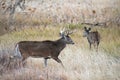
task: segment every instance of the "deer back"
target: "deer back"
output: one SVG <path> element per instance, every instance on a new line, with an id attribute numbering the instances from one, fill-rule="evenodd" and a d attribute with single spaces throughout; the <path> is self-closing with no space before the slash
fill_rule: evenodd
<path id="1" fill-rule="evenodd" d="M 56 43 L 52 41 L 40 41 L 42 42 L 38 41 L 21 41 L 23 42 L 19 42 L 19 48 L 22 55 L 26 55 L 25 54 L 29 56 L 31 56 L 38 57 L 36 56 L 40 57 L 44 57 L 51 56 L 53 52 L 54 54 L 57 50 Z"/>
<path id="2" fill-rule="evenodd" d="M 84 28 L 84 32 L 83 37 L 87 37 L 89 43 L 101 42 L 100 41 L 100 33 L 99 35 L 98 31 L 91 31 L 90 32 L 91 28 L 86 29 L 88 28 L 84 27 Z"/>
<path id="3" fill-rule="evenodd" d="M 90 43 L 99 42 L 100 41 L 100 37 L 98 32 L 96 31 L 92 32 L 90 32 L 87 37 L 87 38 Z"/>

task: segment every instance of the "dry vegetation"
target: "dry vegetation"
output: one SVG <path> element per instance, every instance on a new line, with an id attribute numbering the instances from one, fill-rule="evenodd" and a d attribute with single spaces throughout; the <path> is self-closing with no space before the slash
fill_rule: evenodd
<path id="1" fill-rule="evenodd" d="M 48 27 L 44 28 L 40 28 L 34 29 L 36 28 L 29 29 L 25 29 L 21 31 L 13 32 L 9 34 L 3 35 L 5 36 L 0 37 L 1 42 L 0 44 L 1 52 L 1 57 L 0 61 L 3 62 L 1 61 L 5 62 L 0 65 L 5 67 L 1 67 L 1 72 L 3 73 L 0 78 L 3 80 L 119 80 L 120 78 L 120 68 L 119 70 L 120 64 L 120 56 L 119 52 L 120 44 L 119 39 L 120 41 L 119 33 L 120 35 L 120 30 L 118 27 L 109 29 L 110 28 L 100 28 L 99 31 L 101 34 L 102 38 L 98 53 L 97 54 L 95 50 L 90 51 L 88 45 L 87 41 L 82 36 L 82 30 L 80 27 L 77 32 L 72 35 L 71 36 L 73 40 L 74 40 L 76 44 L 74 45 L 68 45 L 62 52 L 59 56 L 65 66 L 65 69 L 62 68 L 62 66 L 53 60 L 52 59 L 48 61 L 48 67 L 45 68 L 43 63 L 43 59 L 39 58 L 28 58 L 27 63 L 28 64 L 24 67 L 21 67 L 16 63 L 20 61 L 18 60 L 10 60 L 9 58 L 10 55 L 13 55 L 14 51 L 13 51 L 15 43 L 22 40 L 44 40 L 48 39 L 51 40 L 55 40 L 59 38 L 58 31 L 59 33 L 59 27 Z M 108 32 L 110 33 L 110 37 L 106 37 Z M 109 41 L 109 39 L 113 39 Z M 6 52 L 7 56 L 5 54 Z M 9 62 L 9 60 L 10 61 L 10 65 Z M 54 33 L 54 37 L 53 35 Z"/>
<path id="2" fill-rule="evenodd" d="M 119 5 L 120 1 L 118 0 L 99 0 L 101 1 L 93 0 L 59 0 L 25 0 L 29 2 L 26 3 L 26 9 L 23 11 L 18 9 L 20 8 L 18 7 L 16 12 L 14 15 L 11 19 L 8 13 L 4 14 L 1 10 L 0 14 L 0 36 L 0 50 L 0 80 L 119 80 L 120 78 L 120 23 L 120 17 L 119 12 L 120 14 Z M 34 40 L 38 41 L 47 40 L 55 40 L 59 38 L 59 33 L 60 27 L 68 27 L 71 29 L 78 29 L 75 33 L 71 35 L 71 37 L 75 43 L 75 45 L 69 45 L 61 52 L 60 56 L 59 56 L 65 66 L 65 69 L 61 68 L 63 67 L 52 59 L 48 61 L 48 67 L 44 67 L 43 59 L 41 58 L 29 58 L 27 61 L 27 65 L 24 67 L 18 64 L 19 60 L 20 59 L 11 59 L 10 56 L 14 54 L 14 47 L 17 42 L 24 40 Z M 98 54 L 94 49 L 90 50 L 89 49 L 87 39 L 82 37 L 83 27 L 87 25 L 82 25 L 79 23 L 86 22 L 94 23 L 97 22 L 104 22 L 108 21 L 107 26 L 107 27 L 103 26 L 99 27 L 100 26 L 92 27 L 92 30 L 97 30 L 100 32 L 101 36 L 101 42 L 100 44 Z M 10 32 L 12 31 L 10 30 L 16 30 L 14 31 Z"/>
<path id="3" fill-rule="evenodd" d="M 118 0 L 110 1 L 112 0 L 103 0 L 99 1 L 93 0 L 73 0 L 75 1 L 69 0 L 64 0 L 60 1 L 52 0 L 26 0 L 25 7 L 26 7 L 23 11 L 21 8 L 17 7 L 16 8 L 16 12 L 12 15 L 8 14 L 10 13 L 9 11 L 5 13 L 3 12 L 5 11 L 0 5 L 0 11 L 1 9 L 0 16 L 0 24 L 2 28 L 0 28 L 1 30 L 0 34 L 2 32 L 4 32 L 5 34 L 4 27 L 7 31 L 15 30 L 22 27 L 31 26 L 37 26 L 42 25 L 46 27 L 47 26 L 51 25 L 66 24 L 73 24 L 88 23 L 103 23 L 106 28 L 106 26 L 108 27 L 114 25 L 120 26 L 120 11 L 119 7 L 120 1 Z M 9 3 L 7 1 L 6 7 Z M 0 0 L 3 1 L 5 0 Z M 6 24 L 1 24 L 4 23 Z"/>

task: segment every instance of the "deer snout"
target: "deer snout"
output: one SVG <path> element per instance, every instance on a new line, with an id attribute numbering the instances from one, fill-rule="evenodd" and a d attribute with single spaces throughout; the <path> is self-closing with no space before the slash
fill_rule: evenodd
<path id="1" fill-rule="evenodd" d="M 72 40 L 70 44 L 75 44 Z"/>
<path id="2" fill-rule="evenodd" d="M 83 33 L 82 37 L 86 37 L 87 36 Z"/>
<path id="3" fill-rule="evenodd" d="M 85 37 L 87 36 L 87 33 L 85 31 L 82 36 Z"/>

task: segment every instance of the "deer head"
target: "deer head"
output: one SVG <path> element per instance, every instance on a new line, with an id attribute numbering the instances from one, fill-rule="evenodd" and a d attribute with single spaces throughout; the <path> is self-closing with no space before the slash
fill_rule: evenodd
<path id="1" fill-rule="evenodd" d="M 85 26 L 84 28 L 83 37 L 87 37 L 89 33 L 91 30 L 91 28 L 88 28 L 88 30 Z"/>
<path id="2" fill-rule="evenodd" d="M 73 31 L 67 30 L 65 30 L 65 28 L 62 30 L 60 30 L 60 35 L 62 39 L 63 39 L 66 44 L 74 44 L 74 43 L 70 37 L 69 35 L 73 33 Z"/>

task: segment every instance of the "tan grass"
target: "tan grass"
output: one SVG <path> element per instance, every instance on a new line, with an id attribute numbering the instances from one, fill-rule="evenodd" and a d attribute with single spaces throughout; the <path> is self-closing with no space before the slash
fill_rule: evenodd
<path id="1" fill-rule="evenodd" d="M 92 51 L 86 51 L 79 49 L 81 48 L 68 46 L 65 50 L 61 53 L 60 58 L 63 62 L 65 66 L 65 69 L 62 68 L 62 66 L 53 60 L 49 60 L 48 63 L 48 67 L 45 68 L 43 64 L 43 60 L 42 59 L 38 59 L 30 58 L 26 61 L 28 62 L 26 67 L 15 70 L 12 71 L 7 73 L 2 76 L 1 75 L 1 79 L 6 80 L 40 80 L 74 80 L 80 80 L 78 79 L 85 80 L 112 80 L 116 79 L 119 80 L 120 71 L 119 70 L 120 65 L 119 64 L 120 59 L 116 59 L 111 56 L 107 56 L 105 53 L 101 52 L 97 53 Z"/>
<path id="2" fill-rule="evenodd" d="M 84 21 L 89 22 L 94 22 L 93 19 L 94 17 L 92 13 L 92 10 L 96 10 L 97 20 L 101 22 L 113 17 L 117 15 L 120 11 L 116 12 L 116 9 L 118 9 L 118 6 L 119 0 L 116 0 L 112 2 L 109 0 L 104 0 L 99 1 L 95 0 L 91 0 L 91 2 L 82 0 L 74 0 L 76 1 L 68 0 L 62 0 L 64 1 L 56 0 L 42 0 L 45 2 L 41 3 L 40 4 L 40 0 L 39 0 L 37 5 L 37 3 L 33 1 L 27 4 L 27 5 L 36 7 L 36 11 L 34 13 L 28 12 L 16 12 L 13 21 L 17 31 L 11 32 L 2 36 L 0 36 L 0 80 L 119 80 L 120 78 L 120 28 L 118 27 L 113 26 L 108 28 L 104 28 L 100 27 L 100 28 L 93 27 L 93 30 L 97 30 L 96 29 L 100 32 L 101 36 L 101 42 L 100 44 L 98 53 L 94 50 L 96 49 L 89 50 L 89 45 L 86 38 L 83 38 L 82 35 L 84 25 L 82 25 L 78 24 Z M 43 59 L 41 58 L 28 58 L 27 61 L 27 65 L 24 67 L 20 67 L 22 66 L 18 64 L 19 60 L 14 59 L 10 60 L 10 56 L 14 54 L 14 48 L 16 43 L 20 41 L 26 40 L 35 41 L 50 40 L 54 40 L 59 39 L 59 33 L 60 27 L 66 27 L 72 29 L 78 29 L 76 30 L 78 31 L 71 35 L 71 37 L 75 43 L 75 45 L 68 45 L 61 53 L 59 57 L 62 61 L 65 67 L 65 69 L 63 69 L 61 65 L 52 59 L 48 60 L 48 67 L 44 67 Z M 2 16 L 0 13 L 0 31 L 4 30 L 4 26 L 9 28 L 7 15 Z M 86 3 L 91 3 L 91 8 L 90 6 Z M 19 30 L 20 27 L 23 30 Z M 112 7 L 112 11 L 111 13 L 111 9 Z M 117 1 L 118 3 L 115 2 Z M 110 2 L 111 4 L 108 3 Z M 83 8 L 84 5 L 84 10 Z"/>
<path id="3" fill-rule="evenodd" d="M 75 33 L 71 35 L 71 37 L 74 41 L 77 44 L 73 45 L 68 45 L 61 53 L 59 57 L 62 60 L 65 67 L 65 69 L 63 69 L 61 65 L 52 59 L 48 60 L 48 67 L 45 68 L 44 66 L 43 59 L 41 58 L 28 58 L 27 63 L 28 64 L 24 67 L 18 68 L 18 67 L 11 70 L 6 70 L 6 72 L 1 75 L 0 78 L 2 80 L 118 80 L 120 79 L 119 74 L 120 76 L 120 69 L 119 71 L 120 64 L 120 60 L 118 50 L 120 46 L 119 45 L 119 28 L 117 27 L 115 28 L 110 28 L 112 29 L 106 28 L 107 29 L 99 28 L 98 30 L 101 34 L 102 39 L 101 42 L 98 53 L 95 52 L 93 48 L 93 50 L 89 50 L 87 40 L 82 37 L 82 32 L 83 32 L 82 28 L 78 28 L 78 31 Z M 60 28 L 58 27 L 47 27 L 45 28 L 40 28 L 34 29 L 36 28 L 29 29 L 25 29 L 21 31 L 13 32 L 0 37 L 0 46 L 1 50 L 5 50 L 5 48 L 9 51 L 8 53 L 12 55 L 14 52 L 13 53 L 14 46 L 18 41 L 25 40 L 37 40 L 39 41 L 48 39 L 51 40 L 55 40 L 59 38 L 59 32 L 58 34 Z M 113 55 L 108 55 L 111 50 Z M 112 40 L 109 42 L 105 40 L 109 40 L 110 39 Z M 118 51 L 113 51 L 113 49 L 114 48 Z M 117 52 L 117 57 L 112 56 L 115 55 L 116 55 Z M 108 37 L 107 33 L 109 33 L 109 36 L 111 37 Z M 0 52 L 2 55 L 3 53 L 3 51 Z M 114 38 L 115 36 L 115 40 L 110 38 Z M 109 50 L 107 51 L 104 50 Z M 54 33 L 54 37 L 53 35 Z"/>

